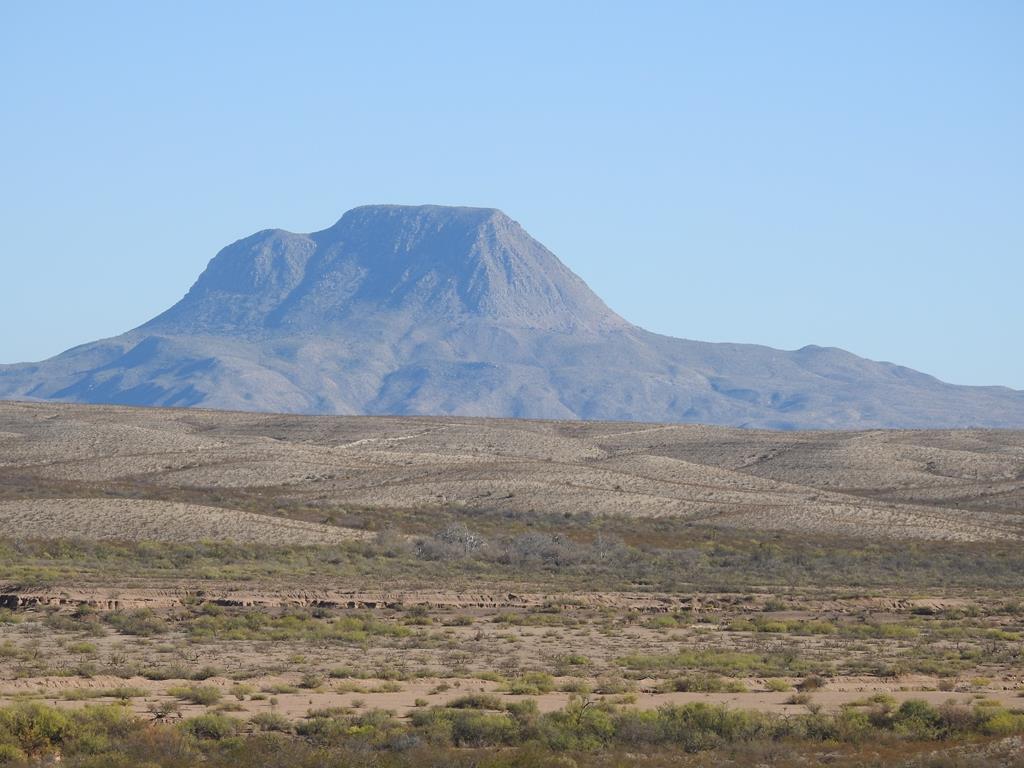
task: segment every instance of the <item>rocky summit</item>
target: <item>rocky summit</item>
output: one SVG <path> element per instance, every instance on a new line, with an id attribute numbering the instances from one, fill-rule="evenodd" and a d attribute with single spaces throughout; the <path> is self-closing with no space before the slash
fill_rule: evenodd
<path id="1" fill-rule="evenodd" d="M 836 348 L 807 347 L 787 352 L 756 345 L 703 343 L 653 334 L 619 317 L 553 254 L 501 211 L 483 208 L 378 205 L 352 209 L 330 228 L 307 235 L 269 229 L 238 241 L 220 251 L 185 296 L 167 311 L 124 335 L 79 346 L 41 363 L 0 366 L 0 398 L 330 414 L 413 414 L 709 423 L 762 428 L 1024 427 L 1024 392 L 998 387 L 958 387 L 898 365 L 870 361 Z"/>

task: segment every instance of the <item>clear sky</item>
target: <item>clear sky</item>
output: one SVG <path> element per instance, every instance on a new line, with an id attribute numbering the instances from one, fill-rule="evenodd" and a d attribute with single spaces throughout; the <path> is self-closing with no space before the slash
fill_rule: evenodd
<path id="1" fill-rule="evenodd" d="M 657 332 L 703 340 L 755 342 L 790 349 L 813 343 L 908 365 L 953 382 L 1024 386 L 1024 4 L 1018 0 L 793 2 L 278 2 L 8 2 L 0 4 L 0 324 L 0 362 L 41 359 L 78 343 L 120 333 L 148 319 L 180 298 L 217 250 L 234 240 L 270 226 L 305 232 L 327 227 L 354 205 L 385 202 L 482 205 L 502 208 L 550 248 L 624 317 Z"/>

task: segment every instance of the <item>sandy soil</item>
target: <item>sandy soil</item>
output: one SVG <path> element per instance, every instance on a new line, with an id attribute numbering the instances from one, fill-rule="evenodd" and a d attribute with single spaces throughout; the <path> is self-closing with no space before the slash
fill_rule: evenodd
<path id="1" fill-rule="evenodd" d="M 330 682 L 320 689 L 274 694 L 258 701 L 248 698 L 238 701 L 229 693 L 235 682 L 224 678 L 210 678 L 201 684 L 220 688 L 225 700 L 234 701 L 238 709 L 226 713 L 243 719 L 262 711 L 275 711 L 292 719 L 302 718 L 311 710 L 340 707 L 392 710 L 403 716 L 415 708 L 417 699 L 432 705 L 441 705 L 471 693 L 483 692 L 496 694 L 503 703 L 531 698 L 543 712 L 562 710 L 570 699 L 570 693 L 558 692 L 527 697 L 502 693 L 498 685 L 487 681 L 428 678 L 402 683 L 400 691 L 373 692 L 386 681 L 368 679 L 358 681 L 363 690 L 340 692 L 330 690 Z M 880 693 L 890 695 L 897 703 L 910 699 L 920 699 L 938 705 L 951 701 L 969 706 L 981 698 L 1012 708 L 1020 706 L 1019 692 L 1012 690 L 988 690 L 983 693 L 947 692 L 934 690 L 935 680 L 884 682 L 854 678 L 830 680 L 827 689 L 816 692 L 809 703 L 830 712 Z M 61 697 L 70 690 L 109 690 L 122 685 L 145 690 L 147 695 L 132 700 L 132 708 L 140 714 L 147 714 L 150 702 L 173 698 L 167 692 L 170 688 L 187 685 L 189 681 L 175 680 L 154 682 L 140 677 L 125 679 L 108 676 L 98 676 L 90 679 L 57 677 L 28 678 L 0 683 L 0 707 L 27 694 L 36 694 L 49 703 L 63 707 L 74 707 L 105 699 L 67 700 Z M 653 709 L 668 704 L 681 704 L 699 701 L 739 708 L 788 714 L 807 713 L 807 705 L 786 703 L 793 693 L 767 691 L 762 679 L 743 680 L 750 690 L 744 693 L 658 693 L 642 689 L 630 696 L 630 707 Z M 265 676 L 246 682 L 257 690 L 283 684 L 294 686 L 299 682 L 298 676 Z M 205 711 L 203 706 L 183 704 L 182 715 L 189 716 Z M 595 694 L 593 700 L 619 698 Z M 437 691 L 438 685 L 448 683 L 448 690 Z"/>

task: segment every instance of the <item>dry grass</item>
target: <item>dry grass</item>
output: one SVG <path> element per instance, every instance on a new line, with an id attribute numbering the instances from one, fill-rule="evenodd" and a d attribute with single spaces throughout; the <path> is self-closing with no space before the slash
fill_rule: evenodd
<path id="1" fill-rule="evenodd" d="M 522 514 L 537 512 L 571 515 L 674 517 L 717 526 L 854 536 L 965 541 L 1013 540 L 1021 538 L 1024 502 L 1024 433 L 1004 431 L 777 433 L 705 427 L 450 418 L 312 417 L 3 402 L 0 406 L 0 498 L 85 498 L 110 494 L 266 512 L 268 498 L 313 522 L 341 522 L 346 510 L 436 510 Z"/>
<path id="2" fill-rule="evenodd" d="M 58 499 L 34 499 L 0 502 L 0 525 L 7 538 L 22 539 L 69 538 L 73 539 L 183 542 L 222 540 L 243 543 L 299 545 L 315 545 L 336 543 L 369 536 L 366 531 L 266 516 L 247 512 L 200 505 L 148 500 L 62 498 Z"/>

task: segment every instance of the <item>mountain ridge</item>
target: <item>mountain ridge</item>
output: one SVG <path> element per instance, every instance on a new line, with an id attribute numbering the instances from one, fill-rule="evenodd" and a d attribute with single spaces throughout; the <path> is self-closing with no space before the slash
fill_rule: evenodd
<path id="1" fill-rule="evenodd" d="M 338 319 L 341 312 L 359 304 L 374 304 L 394 310 L 425 308 L 431 313 L 446 312 L 449 318 L 472 313 L 509 323 L 547 329 L 574 328 L 569 318 L 581 319 L 584 326 L 626 325 L 576 275 L 499 209 L 459 207 L 386 205 L 364 206 L 347 211 L 332 227 L 304 235 L 278 229 L 264 230 L 221 249 L 180 303 L 140 327 L 158 329 L 177 314 L 201 312 L 208 329 L 210 320 L 232 332 L 255 319 L 233 312 L 220 324 L 216 315 L 198 306 L 206 297 L 216 300 L 229 293 L 249 308 L 248 296 L 256 296 L 264 302 L 256 314 L 263 319 L 262 328 L 287 327 L 318 330 Z"/>
<path id="2" fill-rule="evenodd" d="M 1002 387 L 957 387 L 900 365 L 866 360 L 839 348 L 809 345 L 793 352 L 746 344 L 708 343 L 659 335 L 633 325 L 611 310 L 581 279 L 509 216 L 492 208 L 384 205 L 353 208 L 326 229 L 306 234 L 267 228 L 219 250 L 180 302 L 126 334 L 75 347 L 42 363 L 0 366 L 0 397 L 306 413 L 456 415 L 684 422 L 772 428 L 979 427 L 1024 426 L 1024 393 Z"/>

